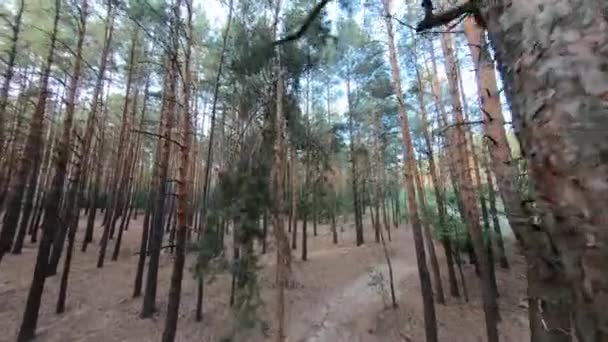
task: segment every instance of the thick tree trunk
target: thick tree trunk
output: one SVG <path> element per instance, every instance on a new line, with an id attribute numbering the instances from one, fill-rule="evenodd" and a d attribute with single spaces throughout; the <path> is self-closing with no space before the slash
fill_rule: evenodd
<path id="1" fill-rule="evenodd" d="M 408 199 L 409 217 L 411 222 L 414 238 L 418 270 L 422 294 L 426 340 L 428 342 L 438 342 L 437 326 L 431 281 L 427 266 L 421 226 L 417 208 L 415 187 L 413 178 L 416 172 L 416 167 L 414 157 L 414 151 L 409 129 L 409 122 L 405 107 L 401 83 L 401 78 L 394 40 L 394 36 L 390 8 L 390 0 L 382 0 L 384 9 L 389 55 L 389 59 L 391 67 L 393 89 L 397 99 L 399 119 L 403 141 L 404 155 L 406 166 L 406 174 L 405 176 Z"/>
<path id="2" fill-rule="evenodd" d="M 608 339 L 608 313 L 605 309 L 608 290 L 607 265 L 603 260 L 606 252 L 606 237 L 600 234 L 608 221 L 608 214 L 605 209 L 608 204 L 608 177 L 606 156 L 608 137 L 608 126 L 605 116 L 605 105 L 608 92 L 608 72 L 606 68 L 608 37 L 608 23 L 606 19 L 608 4 L 591 0 L 562 0 L 556 1 L 538 0 L 505 8 L 502 0 L 481 9 L 482 16 L 491 24 L 488 28 L 512 110 L 515 127 L 521 141 L 538 196 L 539 206 L 547 223 L 546 231 L 561 256 L 574 296 L 575 325 L 579 342 L 598 341 Z M 535 27 L 535 30 L 525 30 L 516 38 L 514 34 L 515 27 Z"/>
<path id="3" fill-rule="evenodd" d="M 484 119 L 484 127 L 493 168 L 508 220 L 518 240 L 523 244 L 529 270 L 528 274 L 538 275 L 528 279 L 530 289 L 541 289 L 531 292 L 533 300 L 545 306 L 545 311 L 555 319 L 547 323 L 551 331 L 570 331 L 569 309 L 570 294 L 567 288 L 565 275 L 559 270 L 564 267 L 560 256 L 556 253 L 553 239 L 548 238 L 547 232 L 531 225 L 525 218 L 529 217 L 522 197 L 518 191 L 518 169 L 513 163 L 504 127 L 504 118 L 502 113 L 499 95 L 495 77 L 493 61 L 485 45 L 484 33 L 474 21 L 465 20 L 465 32 L 469 43 L 473 59 L 476 63 L 477 78 Z M 539 329 L 538 323 L 531 322 L 532 336 L 544 336 L 548 338 L 558 338 L 552 334 L 547 337 L 545 329 Z M 535 308 L 530 306 L 530 318 L 536 317 Z M 549 230 L 552 224 L 551 219 L 542 224 L 548 225 L 545 229 Z M 562 333 L 561 339 L 556 341 L 566 341 L 570 338 Z M 518 110 L 513 103 L 511 108 Z"/>

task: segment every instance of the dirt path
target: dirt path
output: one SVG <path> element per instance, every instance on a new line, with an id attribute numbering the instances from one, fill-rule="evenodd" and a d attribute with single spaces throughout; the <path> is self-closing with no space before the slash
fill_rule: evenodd
<path id="1" fill-rule="evenodd" d="M 381 298 L 382 295 L 389 296 L 388 292 L 381 294 L 377 292 L 377 288 L 370 285 L 370 274 L 363 274 L 345 288 L 341 289 L 332 295 L 328 302 L 317 313 L 306 313 L 320 318 L 303 334 L 296 337 L 294 341 L 305 342 L 337 342 L 362 341 L 371 339 L 368 329 L 365 325 L 364 319 L 371 308 L 376 307 L 381 308 L 387 304 L 389 298 Z M 393 265 L 398 271 L 395 275 L 395 281 L 398 282 L 402 279 L 415 275 L 416 269 L 411 265 L 407 265 L 403 262 Z M 388 270 L 385 263 L 378 263 L 373 268 L 381 273 L 388 279 Z M 397 290 L 397 295 L 401 292 Z"/>
<path id="2" fill-rule="evenodd" d="M 341 234 L 338 246 L 332 244 L 328 227 L 320 225 L 318 237 L 309 236 L 309 261 L 300 262 L 300 250 L 293 251 L 293 287 L 287 291 L 288 309 L 287 317 L 289 342 L 394 341 L 423 341 L 422 308 L 411 231 L 401 228 L 393 233 L 393 241 L 389 246 L 393 261 L 399 310 L 387 309 L 377 286 L 369 285 L 371 269 L 379 270 L 388 279 L 381 246 L 373 242 L 372 229 L 366 229 L 366 245 L 354 248 L 354 235 L 348 226 Z M 162 334 L 172 259 L 171 254 L 163 253 L 159 272 L 158 313 L 153 319 L 142 320 L 138 316 L 141 306 L 141 298 L 131 299 L 133 279 L 141 230 L 141 218 L 125 233 L 119 261 L 109 262 L 101 269 L 95 268 L 98 246 L 94 242 L 87 253 L 76 252 L 68 290 L 67 311 L 62 315 L 54 314 L 60 276 L 50 277 L 45 288 L 41 310 L 37 341 L 136 342 L 159 341 Z M 229 275 L 220 275 L 205 287 L 204 322 L 194 321 L 196 282 L 188 271 L 184 280 L 177 342 L 202 341 L 217 342 L 231 329 L 232 315 L 228 305 L 230 282 Z M 28 244 L 20 256 L 8 255 L 0 266 L 0 333 L 0 341 L 14 341 L 21 318 L 34 264 L 36 248 Z M 472 303 L 465 303 L 459 299 L 449 299 L 447 306 L 437 306 L 440 341 L 459 342 L 483 341 L 484 331 L 481 307 L 473 269 L 467 266 L 466 271 Z M 519 258 L 512 257 L 513 268 L 510 272 L 498 271 L 501 308 L 504 319 L 501 325 L 502 341 L 517 342 L 527 340 L 526 311 L 516 306 L 525 295 L 523 264 Z M 270 333 L 257 329 L 235 341 L 242 342 L 272 341 L 274 301 L 274 253 L 268 253 L 260 258 L 260 291 L 265 305 L 259 309 L 259 317 L 270 325 Z M 190 256 L 188 267 L 194 262 Z"/>

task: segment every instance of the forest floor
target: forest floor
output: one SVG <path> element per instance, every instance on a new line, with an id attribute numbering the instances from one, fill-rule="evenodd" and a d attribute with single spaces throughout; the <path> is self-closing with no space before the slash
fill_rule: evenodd
<path id="1" fill-rule="evenodd" d="M 388 243 L 394 269 L 398 308 L 391 309 L 385 260 L 381 245 L 375 242 L 368 220 L 365 233 L 366 244 L 355 248 L 352 224 L 342 225 L 338 245 L 333 245 L 328 227 L 320 224 L 318 237 L 312 237 L 312 225 L 309 225 L 308 262 L 301 261 L 299 249 L 293 253 L 292 278 L 287 295 L 287 333 L 289 342 L 322 341 L 329 342 L 424 341 L 423 311 L 411 230 L 403 226 L 392 232 L 392 242 Z M 103 269 L 96 268 L 98 230 L 94 242 L 86 253 L 80 252 L 80 233 L 70 276 L 66 312 L 60 316 L 54 313 L 60 276 L 49 277 L 46 283 L 36 341 L 159 341 L 163 328 L 172 263 L 172 254 L 162 252 L 157 301 L 158 312 L 153 319 L 140 319 L 141 298 L 133 299 L 132 294 L 143 217 L 140 216 L 125 234 L 119 260 L 112 263 L 108 258 Z M 221 273 L 205 285 L 204 322 L 195 322 L 196 282 L 188 270 L 183 283 L 177 341 L 219 341 L 233 329 L 232 316 L 229 306 L 230 276 Z M 485 341 L 485 330 L 478 283 L 473 267 L 467 264 L 464 269 L 470 301 L 449 297 L 446 269 L 442 269 L 443 285 L 447 298 L 447 305 L 436 305 L 440 341 L 455 342 Z M 14 341 L 20 322 L 33 272 L 36 250 L 33 245 L 27 244 L 21 256 L 7 255 L 0 265 L 0 341 Z M 500 310 L 502 317 L 500 325 L 501 341 L 516 342 L 529 340 L 527 309 L 519 305 L 525 300 L 525 265 L 520 255 L 510 253 L 511 270 L 507 271 L 497 268 Z M 274 249 L 271 245 L 269 252 L 260 258 L 259 284 L 264 305 L 259 308 L 259 317 L 270 324 L 270 329 L 257 328 L 233 340 L 250 342 L 272 341 L 274 310 Z M 437 246 L 437 256 L 443 256 L 443 250 Z M 192 265 L 194 257 L 190 254 L 187 265 Z"/>

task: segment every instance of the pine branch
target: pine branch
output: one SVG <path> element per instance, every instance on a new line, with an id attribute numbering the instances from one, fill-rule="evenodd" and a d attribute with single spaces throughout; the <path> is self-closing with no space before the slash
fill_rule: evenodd
<path id="1" fill-rule="evenodd" d="M 273 43 L 273 45 L 280 45 L 292 41 L 296 40 L 302 37 L 306 32 L 312 23 L 319 15 L 321 11 L 331 0 L 321 0 L 312 10 L 305 19 L 301 27 L 294 33 L 288 35 L 283 38 L 278 40 Z"/>
<path id="2" fill-rule="evenodd" d="M 425 17 L 416 27 L 416 31 L 420 32 L 439 26 L 448 24 L 466 14 L 478 14 L 478 8 L 476 0 L 470 0 L 463 4 L 445 11 L 438 14 L 433 14 L 433 6 L 431 0 L 423 0 L 422 5 L 425 10 Z"/>

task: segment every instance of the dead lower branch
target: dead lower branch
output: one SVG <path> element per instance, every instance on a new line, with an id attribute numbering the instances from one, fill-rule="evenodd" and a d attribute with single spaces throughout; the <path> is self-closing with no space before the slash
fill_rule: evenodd
<path id="1" fill-rule="evenodd" d="M 422 6 L 425 10 L 425 17 L 416 27 L 416 31 L 421 32 L 436 27 L 449 24 L 451 22 L 465 15 L 470 14 L 476 15 L 478 12 L 477 0 L 470 0 L 463 4 L 445 11 L 438 14 L 434 14 L 432 0 L 422 0 Z"/>
<path id="2" fill-rule="evenodd" d="M 299 39 L 304 35 L 312 23 L 319 15 L 321 11 L 331 0 L 321 0 L 312 10 L 307 16 L 304 21 L 300 28 L 295 32 L 286 36 L 285 37 L 274 42 L 273 45 L 278 45 L 282 44 Z"/>

